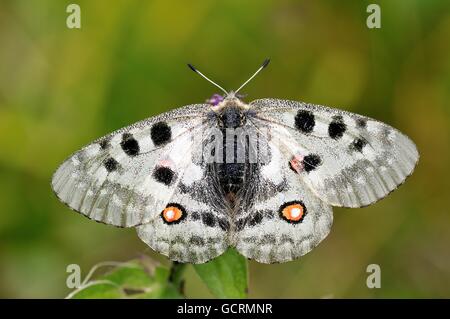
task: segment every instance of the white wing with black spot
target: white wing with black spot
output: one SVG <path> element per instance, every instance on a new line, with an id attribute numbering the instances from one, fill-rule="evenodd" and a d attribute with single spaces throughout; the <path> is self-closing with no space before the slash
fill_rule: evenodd
<path id="1" fill-rule="evenodd" d="M 206 174 L 206 164 L 191 162 L 180 179 L 175 191 L 165 209 L 157 216 L 145 224 L 137 227 L 138 236 L 149 246 L 172 260 L 185 263 L 203 263 L 216 257 L 225 252 L 229 245 L 228 236 L 231 222 L 230 216 L 224 206 L 224 200 L 214 192 L 211 192 L 211 177 Z"/>
<path id="2" fill-rule="evenodd" d="M 332 207 L 318 198 L 298 174 L 286 165 L 285 156 L 276 144 L 275 139 L 269 143 L 270 151 L 270 161 L 260 167 L 254 204 L 240 212 L 235 221 L 235 231 L 233 239 L 237 250 L 246 257 L 264 263 L 286 262 L 297 258 L 307 253 L 319 244 L 328 234 L 331 228 L 333 219 Z"/>
<path id="3" fill-rule="evenodd" d="M 292 101 L 272 99 L 255 100 L 250 104 L 257 114 L 254 120 L 256 126 L 269 125 L 280 149 L 286 154 L 285 162 L 294 168 L 305 182 L 318 197 L 333 206 L 358 207 L 369 205 L 384 197 L 399 186 L 413 171 L 419 157 L 415 144 L 406 136 L 394 128 L 384 123 L 359 115 L 327 107 Z"/>
<path id="4" fill-rule="evenodd" d="M 146 223 L 158 216 L 174 194 L 177 184 L 191 163 L 190 150 L 199 146 L 194 145 L 194 136 L 204 129 L 205 114 L 209 105 L 200 104 L 188 106 L 150 118 L 119 130 L 95 141 L 69 157 L 55 172 L 52 179 L 52 188 L 59 199 L 73 209 L 94 220 L 116 226 L 129 227 Z"/>
<path id="5" fill-rule="evenodd" d="M 203 263 L 221 254 L 231 245 L 245 256 L 264 263 L 282 262 L 292 260 L 307 253 L 321 242 L 329 233 L 333 218 L 331 206 L 358 207 L 368 205 L 382 198 L 395 189 L 411 174 L 420 156 L 413 142 L 397 130 L 381 122 L 362 116 L 326 107 L 290 101 L 269 99 L 257 100 L 248 105 L 232 97 L 220 107 L 213 108 L 206 104 L 191 105 L 144 120 L 99 139 L 69 157 L 54 173 L 51 186 L 59 199 L 71 208 L 96 221 L 123 227 L 137 227 L 138 236 L 153 249 L 178 262 Z M 228 140 L 228 128 L 238 126 L 241 132 Z M 226 163 L 206 162 L 204 156 L 227 159 Z M 228 154 L 236 149 L 237 153 L 231 157 L 232 161 L 228 162 Z M 258 154 L 256 163 L 252 159 L 254 154 Z M 242 163 L 234 160 L 245 159 Z"/>

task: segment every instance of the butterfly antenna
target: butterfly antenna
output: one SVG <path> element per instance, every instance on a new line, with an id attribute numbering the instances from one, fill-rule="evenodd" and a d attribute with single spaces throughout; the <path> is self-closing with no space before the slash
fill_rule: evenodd
<path id="1" fill-rule="evenodd" d="M 191 64 L 187 63 L 188 67 L 193 71 L 198 74 L 205 79 L 220 89 L 227 95 L 228 95 L 228 92 L 226 90 L 216 83 L 203 74 Z"/>
<path id="2" fill-rule="evenodd" d="M 245 82 L 234 92 L 237 93 L 248 83 L 261 71 L 269 64 L 270 60 L 269 58 L 268 58 L 264 60 L 264 61 L 257 71 Z"/>

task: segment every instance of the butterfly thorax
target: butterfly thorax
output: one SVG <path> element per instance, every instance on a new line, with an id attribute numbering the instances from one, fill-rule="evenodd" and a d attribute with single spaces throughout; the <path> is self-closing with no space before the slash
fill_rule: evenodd
<path id="1" fill-rule="evenodd" d="M 221 109 L 217 116 L 217 120 L 218 126 L 222 129 L 236 129 L 240 127 L 243 127 L 246 121 L 246 117 L 244 113 L 240 108 L 233 105 L 228 107 Z"/>

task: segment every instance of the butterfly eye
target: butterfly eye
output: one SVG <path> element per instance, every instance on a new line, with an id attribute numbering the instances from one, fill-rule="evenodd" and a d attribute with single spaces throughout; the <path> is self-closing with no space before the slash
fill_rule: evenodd
<path id="1" fill-rule="evenodd" d="M 162 211 L 161 215 L 163 219 L 166 223 L 171 223 L 180 221 L 185 215 L 184 210 L 181 206 L 177 205 L 178 206 L 173 205 L 169 205 Z"/>
<path id="2" fill-rule="evenodd" d="M 281 207 L 280 211 L 280 215 L 286 220 L 290 222 L 301 222 L 303 219 L 305 215 L 306 211 L 304 205 L 300 202 L 290 202 L 292 203 L 287 203 Z"/>

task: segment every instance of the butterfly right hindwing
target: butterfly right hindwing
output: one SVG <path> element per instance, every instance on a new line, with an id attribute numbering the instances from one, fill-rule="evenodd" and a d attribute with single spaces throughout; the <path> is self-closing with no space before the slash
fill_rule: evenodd
<path id="1" fill-rule="evenodd" d="M 270 148 L 270 161 L 260 166 L 260 172 L 256 193 L 259 194 L 252 205 L 238 214 L 235 223 L 236 230 L 234 240 L 238 251 L 245 256 L 262 263 L 287 262 L 307 253 L 321 242 L 328 234 L 332 225 L 333 217 L 331 206 L 320 200 L 302 180 L 300 176 L 287 165 L 283 156 L 273 140 L 267 144 Z"/>

